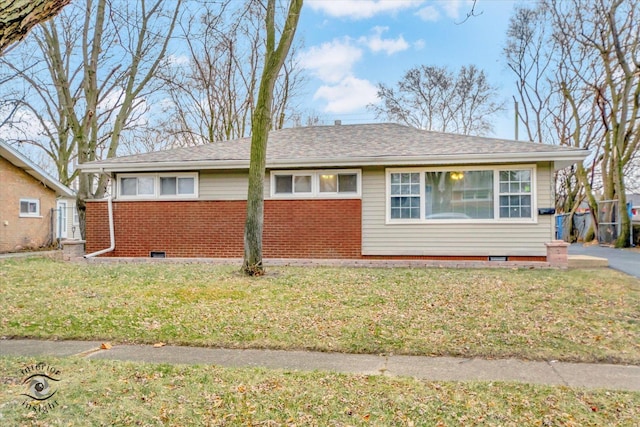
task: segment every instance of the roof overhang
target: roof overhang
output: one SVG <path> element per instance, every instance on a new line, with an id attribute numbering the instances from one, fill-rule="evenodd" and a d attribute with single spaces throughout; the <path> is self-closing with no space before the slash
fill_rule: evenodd
<path id="1" fill-rule="evenodd" d="M 74 191 L 64 185 L 52 177 L 42 169 L 31 161 L 21 153 L 2 141 L 0 141 L 0 154 L 11 163 L 15 166 L 23 170 L 28 174 L 54 191 L 58 196 L 69 197 L 75 197 Z"/>
<path id="2" fill-rule="evenodd" d="M 574 150 L 563 152 L 510 153 L 506 154 L 493 153 L 422 156 L 396 156 L 332 158 L 308 158 L 267 160 L 266 169 L 293 168 L 359 167 L 366 166 L 412 166 L 416 165 L 481 164 L 520 163 L 542 162 L 546 161 L 553 162 L 555 169 L 560 169 L 583 161 L 589 154 L 587 150 L 581 151 Z M 170 171 L 249 169 L 249 161 L 245 159 L 239 160 L 210 160 L 188 161 L 103 163 L 78 165 L 78 169 L 87 173 L 100 173 L 111 174 L 116 173 Z"/>

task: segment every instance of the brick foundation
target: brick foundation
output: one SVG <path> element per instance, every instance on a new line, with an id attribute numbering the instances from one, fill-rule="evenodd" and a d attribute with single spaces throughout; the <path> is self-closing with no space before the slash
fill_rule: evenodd
<path id="1" fill-rule="evenodd" d="M 242 201 L 113 201 L 116 249 L 102 256 L 129 257 L 149 257 L 151 251 L 164 251 L 167 257 L 242 257 L 246 202 Z M 359 258 L 361 253 L 361 201 L 357 199 L 337 200 L 265 200 L 265 214 L 263 240 L 263 256 L 275 258 Z M 86 222 L 86 252 L 91 253 L 110 246 L 106 201 L 93 201 L 87 203 Z"/>

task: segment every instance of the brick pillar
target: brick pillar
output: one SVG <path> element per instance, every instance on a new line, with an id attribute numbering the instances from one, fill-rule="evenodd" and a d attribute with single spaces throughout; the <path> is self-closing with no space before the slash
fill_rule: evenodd
<path id="1" fill-rule="evenodd" d="M 63 258 L 66 262 L 74 259 L 81 258 L 85 253 L 85 240 L 62 240 Z"/>
<path id="2" fill-rule="evenodd" d="M 544 244 L 547 248 L 547 261 L 551 266 L 555 267 L 564 268 L 568 268 L 568 250 L 569 244 L 561 240 L 552 240 L 554 241 Z"/>

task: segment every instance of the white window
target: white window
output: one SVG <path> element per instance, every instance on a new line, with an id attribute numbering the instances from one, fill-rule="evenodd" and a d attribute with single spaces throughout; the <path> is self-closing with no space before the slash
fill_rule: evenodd
<path id="1" fill-rule="evenodd" d="M 160 196 L 178 196 L 182 197 L 187 196 L 195 196 L 195 176 L 160 176 Z"/>
<path id="2" fill-rule="evenodd" d="M 360 181 L 360 170 L 320 170 L 316 171 L 271 171 L 271 197 L 276 198 L 349 198 L 360 197 L 361 190 Z"/>
<path id="3" fill-rule="evenodd" d="M 274 188 L 275 194 L 282 195 L 312 195 L 312 174 L 304 173 L 279 173 L 274 176 Z"/>
<path id="4" fill-rule="evenodd" d="M 155 194 L 155 178 L 152 176 L 144 176 L 138 177 L 132 176 L 134 177 L 122 177 L 120 181 L 121 184 L 120 189 L 120 195 L 130 197 L 145 196 L 149 196 L 153 197 Z"/>
<path id="5" fill-rule="evenodd" d="M 500 171 L 500 218 L 531 218 L 532 214 L 532 199 L 531 170 L 510 170 L 508 171 Z"/>
<path id="6" fill-rule="evenodd" d="M 358 174 L 350 172 L 344 173 L 336 173 L 327 172 L 318 174 L 319 180 L 319 193 L 357 193 L 358 189 Z"/>
<path id="7" fill-rule="evenodd" d="M 431 171 L 425 172 L 425 209 L 426 219 L 494 219 L 493 182 L 493 170 L 468 170 L 466 171 Z"/>
<path id="8" fill-rule="evenodd" d="M 124 199 L 130 199 L 135 198 L 139 199 L 170 198 L 190 198 L 197 197 L 197 173 L 181 173 L 179 174 L 142 174 L 138 175 L 126 174 L 120 175 L 118 181 L 118 197 Z"/>
<path id="9" fill-rule="evenodd" d="M 474 168 L 446 169 L 441 168 L 401 169 L 387 169 L 387 222 L 392 223 L 421 222 L 429 223 L 446 221 L 453 222 L 478 221 L 510 221 L 531 222 L 535 221 L 534 210 L 535 198 L 533 188 L 535 169 L 534 165 L 515 169 Z"/>
<path id="10" fill-rule="evenodd" d="M 391 173 L 391 197 L 390 201 L 391 211 L 391 219 L 398 219 L 405 218 L 412 219 L 418 219 L 421 217 L 420 210 L 420 173 L 417 172 L 413 173 L 403 172 L 401 173 Z"/>
<path id="11" fill-rule="evenodd" d="M 20 199 L 19 206 L 20 204 L 20 212 L 19 217 L 40 217 L 40 203 L 39 199 L 28 199 Z"/>

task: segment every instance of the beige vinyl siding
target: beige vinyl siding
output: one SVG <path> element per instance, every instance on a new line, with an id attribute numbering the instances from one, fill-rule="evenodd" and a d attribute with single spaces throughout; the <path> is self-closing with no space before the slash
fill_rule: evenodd
<path id="1" fill-rule="evenodd" d="M 462 222 L 430 224 L 426 223 L 408 224 L 385 224 L 387 204 L 386 197 L 385 168 L 363 169 L 362 182 L 362 247 L 363 255 L 420 255 L 469 256 L 473 255 L 486 256 L 516 255 L 527 256 L 546 256 L 545 243 L 553 239 L 553 215 L 537 216 L 537 207 L 552 207 L 551 196 L 553 171 L 549 163 L 537 164 L 536 175 L 537 180 L 535 188 L 537 195 L 536 213 L 537 221 L 533 223 L 510 223 L 506 222 L 484 223 L 466 223 Z"/>
<path id="2" fill-rule="evenodd" d="M 248 171 L 205 171 L 199 173 L 199 199 L 204 200 L 247 200 Z M 264 188 L 264 195 L 265 199 L 269 198 L 270 190 L 269 173 L 267 172 L 265 176 Z"/>
<path id="3" fill-rule="evenodd" d="M 57 200 L 64 201 L 67 203 L 66 213 L 67 233 L 67 239 L 81 239 L 79 224 L 73 222 L 74 217 L 74 213 L 76 209 L 76 200 L 71 198 L 61 198 Z"/>

